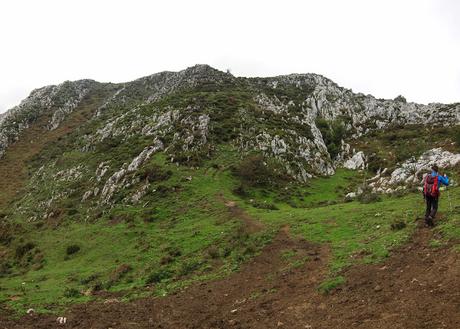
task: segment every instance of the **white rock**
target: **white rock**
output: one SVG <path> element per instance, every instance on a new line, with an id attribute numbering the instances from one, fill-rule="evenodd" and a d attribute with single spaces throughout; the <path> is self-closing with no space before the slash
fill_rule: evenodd
<path id="1" fill-rule="evenodd" d="M 361 169 L 365 169 L 366 165 L 364 152 L 360 151 L 355 154 L 354 154 L 352 158 L 347 160 L 345 162 L 343 166 L 348 169 L 354 170 Z"/>
<path id="2" fill-rule="evenodd" d="M 349 193 L 344 197 L 348 199 L 352 199 L 356 198 L 357 195 L 356 192 L 351 192 Z"/>

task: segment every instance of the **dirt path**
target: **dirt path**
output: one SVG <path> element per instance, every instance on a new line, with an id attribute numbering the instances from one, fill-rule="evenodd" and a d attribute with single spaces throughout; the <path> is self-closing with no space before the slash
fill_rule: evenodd
<path id="1" fill-rule="evenodd" d="M 177 294 L 163 298 L 149 298 L 125 304 L 112 300 L 101 303 L 91 303 L 75 306 L 66 313 L 67 325 L 56 325 L 56 317 L 42 316 L 26 316 L 19 324 L 0 320 L 0 328 L 105 328 L 223 328 L 293 328 L 370 328 L 374 329 L 387 328 L 421 329 L 426 328 L 460 328 L 460 273 L 459 254 L 448 249 L 433 249 L 427 246 L 433 231 L 426 229 L 417 230 L 411 242 L 393 254 L 385 263 L 374 265 L 361 265 L 350 268 L 344 274 L 348 282 L 341 288 L 328 295 L 317 293 L 317 285 L 327 276 L 328 251 L 327 247 L 315 245 L 290 237 L 286 227 L 263 252 L 245 265 L 241 271 L 221 280 L 197 285 Z M 286 257 L 286 250 L 294 251 L 299 260 L 308 257 L 305 264 L 295 268 Z"/>
<path id="2" fill-rule="evenodd" d="M 264 227 L 263 223 L 255 219 L 250 216 L 233 201 L 224 200 L 223 197 L 221 199 L 225 205 L 228 209 L 231 216 L 239 220 L 243 223 L 245 231 L 248 233 L 253 233 L 261 231 Z"/>

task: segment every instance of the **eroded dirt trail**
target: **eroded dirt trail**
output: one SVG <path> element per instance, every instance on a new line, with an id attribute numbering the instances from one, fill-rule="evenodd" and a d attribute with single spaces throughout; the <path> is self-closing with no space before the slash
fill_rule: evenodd
<path id="1" fill-rule="evenodd" d="M 348 282 L 341 288 L 328 295 L 322 295 L 317 290 L 318 284 L 326 277 L 329 254 L 327 247 L 315 245 L 290 237 L 288 228 L 284 228 L 269 246 L 258 256 L 244 266 L 241 271 L 221 280 L 193 286 L 184 291 L 165 298 L 149 298 L 129 303 L 111 301 L 78 305 L 66 312 L 67 325 L 57 325 L 53 316 L 29 316 L 16 323 L 0 321 L 0 328 L 170 328 L 322 328 L 402 328 L 406 329 L 441 328 L 460 329 L 460 266 L 458 253 L 447 249 L 433 249 L 427 246 L 433 231 L 426 229 L 418 229 L 410 243 L 398 250 L 384 263 L 373 265 L 360 265 L 350 268 L 343 274 Z M 308 259 L 302 266 L 294 267 L 286 258 L 286 250 L 294 251 L 299 258 Z"/>

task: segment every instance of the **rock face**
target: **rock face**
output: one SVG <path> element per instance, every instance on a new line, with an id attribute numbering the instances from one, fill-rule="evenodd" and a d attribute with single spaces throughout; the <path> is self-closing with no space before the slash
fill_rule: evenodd
<path id="1" fill-rule="evenodd" d="M 455 166 L 460 163 L 460 154 L 455 154 L 440 148 L 436 148 L 427 151 L 421 155 L 418 159 L 412 158 L 406 161 L 388 175 L 386 169 L 368 181 L 370 186 L 375 192 L 386 193 L 391 193 L 396 190 L 405 189 L 412 185 L 421 186 L 425 175 L 429 172 L 432 165 L 436 164 L 441 168 L 450 168 Z"/>

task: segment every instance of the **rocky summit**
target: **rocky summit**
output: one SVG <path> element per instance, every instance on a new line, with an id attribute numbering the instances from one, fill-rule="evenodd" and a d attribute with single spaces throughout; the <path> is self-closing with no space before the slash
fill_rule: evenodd
<path id="1" fill-rule="evenodd" d="M 51 324 L 49 317 L 35 315 L 35 308 L 53 314 L 75 302 L 100 301 L 112 316 L 124 313 L 110 304 L 121 295 L 129 300 L 144 296 L 167 296 L 195 283 L 227 277 L 209 287 L 210 301 L 223 299 L 219 291 L 226 291 L 225 309 L 209 307 L 215 313 L 188 320 L 201 321 L 211 328 L 248 322 L 240 328 L 259 328 L 243 305 L 252 304 L 254 309 L 263 309 L 264 318 L 294 328 L 300 325 L 292 319 L 303 314 L 323 314 L 330 303 L 325 296 L 347 283 L 347 275 L 362 283 L 370 280 L 359 275 L 372 272 L 382 279 L 365 292 L 347 287 L 357 302 L 374 299 L 367 294 L 384 294 L 393 289 L 406 289 L 407 282 L 386 283 L 389 275 L 369 265 L 382 262 L 412 236 L 420 207 L 417 203 L 422 179 L 435 162 L 451 177 L 452 186 L 458 180 L 460 157 L 460 103 L 426 105 L 407 102 L 403 95 L 391 100 L 353 92 L 318 74 L 294 74 L 265 78 L 236 77 L 206 65 L 197 65 L 178 72 L 162 72 L 124 83 L 101 83 L 91 80 L 69 81 L 35 90 L 17 106 L 0 115 L 0 327 L 13 327 L 11 322 L 2 322 L 1 315 L 31 312 L 17 328 L 28 328 L 31 321 L 41 321 L 43 329 Z M 451 201 L 447 218 L 436 231 L 439 236 L 415 235 L 424 248 L 445 246 L 457 243 L 459 210 Z M 160 328 L 186 328 L 167 308 L 180 309 L 186 316 L 188 306 L 166 297 L 158 305 L 170 318 L 145 318 Z M 292 315 L 290 319 L 275 319 L 264 310 L 272 295 L 297 296 L 275 307 Z M 76 308 L 69 313 L 69 324 L 92 327 L 90 309 Z M 396 309 L 382 300 L 375 313 L 389 318 Z M 257 281 L 264 276 L 275 278 L 282 273 L 284 279 L 280 285 Z M 451 270 L 445 270 L 440 278 L 447 287 L 454 286 Z M 432 271 L 449 268 L 454 258 L 444 257 Z M 190 300 L 206 300 L 199 290 L 191 290 Z M 343 308 L 349 298 L 341 295 L 333 300 Z M 139 304 L 140 310 L 155 309 L 148 300 Z M 408 296 L 406 315 L 415 312 Z M 414 259 L 414 275 L 424 275 Z M 390 258 L 397 270 L 403 260 Z M 319 319 L 310 319 L 301 325 L 306 328 Z M 231 287 L 244 286 L 247 296 Z M 315 302 L 304 304 L 306 294 Z M 418 327 L 406 321 L 406 328 Z M 293 235 L 309 241 L 294 240 Z M 365 270 L 351 266 L 368 266 Z M 256 255 L 255 261 L 244 267 Z"/>

